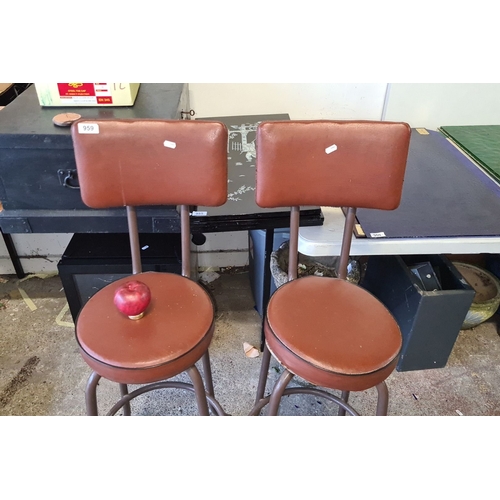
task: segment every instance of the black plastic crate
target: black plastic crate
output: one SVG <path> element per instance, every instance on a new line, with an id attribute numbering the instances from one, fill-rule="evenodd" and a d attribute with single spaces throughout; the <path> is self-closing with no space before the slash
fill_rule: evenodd
<path id="1" fill-rule="evenodd" d="M 66 295 L 73 320 L 75 320 L 82 306 L 100 289 L 112 282 L 132 274 L 132 267 L 129 238 L 128 234 L 103 233 L 93 234 L 75 234 L 70 241 L 57 267 Z M 140 234 L 141 258 L 143 271 L 169 272 L 178 274 L 182 273 L 181 258 L 181 238 L 179 233 L 153 233 L 149 234 Z"/>
<path id="2" fill-rule="evenodd" d="M 466 315 L 473 301 L 475 291 L 446 257 L 438 255 L 412 255 L 410 256 L 371 256 L 368 261 L 366 272 L 361 285 L 379 299 L 392 313 L 399 325 L 403 336 L 403 345 L 397 371 L 405 371 L 441 368 L 446 365 Z M 423 262 L 430 263 L 435 274 L 439 281 L 441 289 L 425 290 L 419 277 L 409 268 Z"/>

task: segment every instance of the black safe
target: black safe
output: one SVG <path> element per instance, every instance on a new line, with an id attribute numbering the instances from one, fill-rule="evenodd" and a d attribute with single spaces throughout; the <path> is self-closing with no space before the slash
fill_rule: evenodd
<path id="1" fill-rule="evenodd" d="M 130 246 L 128 233 L 76 233 L 71 239 L 57 266 L 72 316 L 75 321 L 82 306 L 99 290 L 108 284 L 132 274 L 132 268 Z M 181 275 L 181 237 L 179 233 L 141 233 L 140 239 L 142 268 L 143 272 L 151 271 L 176 273 Z"/>

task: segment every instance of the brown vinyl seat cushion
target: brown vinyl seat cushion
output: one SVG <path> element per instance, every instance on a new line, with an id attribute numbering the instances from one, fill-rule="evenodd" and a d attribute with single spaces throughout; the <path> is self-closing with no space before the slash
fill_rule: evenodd
<path id="1" fill-rule="evenodd" d="M 346 391 L 360 391 L 375 386 L 385 380 L 395 368 L 402 345 L 402 336 L 398 325 L 388 310 L 373 296 L 361 287 L 340 279 L 312 276 L 308 276 L 288 282 L 274 293 L 268 305 L 267 320 L 264 326 L 267 345 L 276 358 L 291 372 L 319 386 Z"/>
<path id="2" fill-rule="evenodd" d="M 163 380 L 178 374 L 193 365 L 208 349 L 214 330 L 214 309 L 212 300 L 208 294 L 200 285 L 188 278 L 175 274 L 168 273 L 146 272 L 123 278 L 114 282 L 97 292 L 86 304 L 77 319 L 76 334 L 82 355 L 92 369 L 106 378 L 116 382 L 142 384 Z M 115 291 L 122 284 L 129 280 L 139 280 L 148 285 L 151 291 L 151 301 L 142 319 L 132 320 L 118 311 L 113 302 Z"/>

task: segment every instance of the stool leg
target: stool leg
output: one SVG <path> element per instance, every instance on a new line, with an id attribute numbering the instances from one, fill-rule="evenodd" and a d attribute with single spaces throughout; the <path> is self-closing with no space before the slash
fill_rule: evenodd
<path id="1" fill-rule="evenodd" d="M 101 378 L 102 377 L 93 371 L 88 380 L 85 392 L 86 407 L 86 411 L 88 416 L 98 416 L 97 399 L 97 387 L 98 383 Z"/>
<path id="2" fill-rule="evenodd" d="M 267 344 L 264 344 L 263 351 L 263 355 L 262 359 L 258 385 L 256 399 L 255 404 L 264 397 L 264 395 L 268 374 L 270 363 L 271 355 L 270 351 L 267 346 Z"/>
<path id="3" fill-rule="evenodd" d="M 122 397 L 128 395 L 128 389 L 127 384 L 123 384 L 119 383 L 120 388 L 120 392 Z M 123 412 L 124 416 L 129 416 L 131 415 L 131 411 L 130 404 L 128 401 L 123 407 Z"/>
<path id="4" fill-rule="evenodd" d="M 348 403 L 349 395 L 350 395 L 350 391 L 342 391 L 342 393 L 341 398 L 345 401 L 343 402 Z M 346 414 L 346 410 L 341 407 L 339 407 L 338 414 L 338 416 L 345 416 Z"/>
<path id="5" fill-rule="evenodd" d="M 202 357 L 203 372 L 206 386 L 207 393 L 211 396 L 214 396 L 214 392 L 213 381 L 212 377 L 210 359 L 208 350 Z"/>
<path id="6" fill-rule="evenodd" d="M 375 386 L 378 392 L 377 409 L 376 416 L 386 416 L 388 409 L 388 401 L 389 397 L 387 385 L 386 385 L 385 381 Z"/>
<path id="7" fill-rule="evenodd" d="M 279 406 L 282 395 L 288 384 L 294 376 L 292 373 L 285 369 L 279 379 L 276 383 L 274 387 L 270 398 L 269 405 L 268 416 L 276 416 L 278 413 Z"/>
<path id="8" fill-rule="evenodd" d="M 209 415 L 208 405 L 206 397 L 205 387 L 201 376 L 197 368 L 193 364 L 187 371 L 188 374 L 193 384 L 195 392 L 198 409 L 200 415 L 205 416 Z"/>

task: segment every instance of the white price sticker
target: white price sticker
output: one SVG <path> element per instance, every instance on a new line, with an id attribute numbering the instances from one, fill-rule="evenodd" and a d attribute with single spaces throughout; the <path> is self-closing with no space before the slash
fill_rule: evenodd
<path id="1" fill-rule="evenodd" d="M 196 216 L 207 216 L 207 211 L 194 211 L 189 215 Z"/>
<path id="2" fill-rule="evenodd" d="M 382 238 L 386 236 L 384 232 L 378 232 L 376 233 L 370 233 L 370 236 L 373 238 Z"/>
<path id="3" fill-rule="evenodd" d="M 85 123 L 78 123 L 78 132 L 81 134 L 99 134 L 99 125 L 96 123 L 87 123 L 83 122 Z"/>

